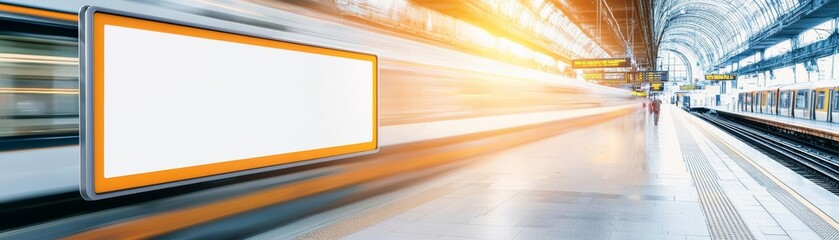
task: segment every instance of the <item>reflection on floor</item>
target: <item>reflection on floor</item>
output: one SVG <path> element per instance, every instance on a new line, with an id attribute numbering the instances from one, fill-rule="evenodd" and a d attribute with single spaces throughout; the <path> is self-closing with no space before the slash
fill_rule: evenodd
<path id="1" fill-rule="evenodd" d="M 689 115 L 674 107 L 665 107 L 658 126 L 652 124 L 652 115 L 642 111 L 602 124 L 574 131 L 497 153 L 476 157 L 473 163 L 423 184 L 383 197 L 333 212 L 328 212 L 311 217 L 325 219 L 322 224 L 302 231 L 296 238 L 312 239 L 342 237 L 350 239 L 721 239 L 729 238 L 760 239 L 819 239 L 825 232 L 812 231 L 814 224 L 800 220 L 802 215 L 793 210 L 789 210 L 762 186 L 728 157 L 701 132 Z M 683 145 L 706 158 L 694 159 L 683 154 Z M 278 236 L 270 232 L 255 238 Z M 721 207 L 724 200 L 732 209 Z"/>

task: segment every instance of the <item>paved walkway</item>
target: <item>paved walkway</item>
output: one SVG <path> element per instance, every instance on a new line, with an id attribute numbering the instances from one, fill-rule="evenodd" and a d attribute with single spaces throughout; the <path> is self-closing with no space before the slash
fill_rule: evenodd
<path id="1" fill-rule="evenodd" d="M 760 169 L 777 172 L 784 171 L 783 167 L 762 156 L 757 160 L 745 160 L 730 148 L 741 148 L 740 141 L 735 147 L 722 142 L 735 140 L 718 138 L 687 113 L 669 105 L 663 107 L 660 126 L 652 125 L 652 116 L 642 111 L 595 126 L 581 129 L 493 154 L 477 157 L 473 163 L 419 185 L 311 217 L 305 221 L 317 224 L 307 226 L 292 238 L 320 238 L 343 237 L 350 239 L 783 239 L 817 239 L 837 237 L 835 227 L 800 203 L 772 182 L 773 177 L 760 176 Z M 805 180 L 798 179 L 793 187 L 816 193 L 825 203 L 839 199 Z M 254 238 L 276 238 L 297 230 L 285 228 L 259 235 Z M 749 165 L 748 161 L 756 161 L 770 166 L 758 168 Z M 782 177 L 789 181 L 795 176 L 788 173 Z"/>

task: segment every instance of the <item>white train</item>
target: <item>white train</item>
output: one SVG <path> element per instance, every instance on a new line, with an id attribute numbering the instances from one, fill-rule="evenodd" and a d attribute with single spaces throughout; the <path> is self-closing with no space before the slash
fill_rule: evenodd
<path id="1" fill-rule="evenodd" d="M 813 82 L 767 87 L 739 93 L 738 98 L 738 110 L 741 111 L 777 115 L 801 119 L 808 119 L 826 122 L 839 122 L 839 81 L 823 81 L 821 82 Z"/>

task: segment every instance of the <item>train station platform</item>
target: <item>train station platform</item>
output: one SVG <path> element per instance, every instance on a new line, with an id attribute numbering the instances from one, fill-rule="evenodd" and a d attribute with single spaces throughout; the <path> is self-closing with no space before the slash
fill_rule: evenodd
<path id="1" fill-rule="evenodd" d="M 716 113 L 740 118 L 778 128 L 802 134 L 821 137 L 826 139 L 830 139 L 835 141 L 839 141 L 839 123 L 835 123 L 812 120 L 776 115 L 739 111 L 722 107 L 699 107 L 711 110 L 718 112 Z"/>
<path id="2" fill-rule="evenodd" d="M 256 239 L 600 239 L 839 239 L 839 197 L 790 170 L 742 142 L 678 108 L 668 105 L 663 107 L 660 125 L 654 125 L 650 113 L 639 111 L 596 125 L 579 129 L 502 151 L 470 158 L 465 165 L 419 183 L 301 219 L 290 224 L 253 236 Z"/>

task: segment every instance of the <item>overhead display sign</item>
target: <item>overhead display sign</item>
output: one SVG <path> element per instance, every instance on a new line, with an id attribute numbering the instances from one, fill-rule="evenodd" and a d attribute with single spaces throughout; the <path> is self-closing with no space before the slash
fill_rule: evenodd
<path id="1" fill-rule="evenodd" d="M 592 73 L 584 73 L 583 76 L 585 80 L 600 80 L 604 79 L 604 75 L 603 72 L 596 72 Z"/>
<path id="2" fill-rule="evenodd" d="M 630 93 L 634 96 L 642 97 L 646 97 L 647 95 L 648 94 L 644 91 L 633 91 Z"/>
<path id="3" fill-rule="evenodd" d="M 626 75 L 628 75 L 624 72 L 605 72 L 603 78 L 604 76 L 604 80 L 612 80 L 619 81 L 628 82 Z"/>
<path id="4" fill-rule="evenodd" d="M 648 89 L 652 92 L 659 92 L 664 91 L 664 84 L 659 82 L 657 83 L 651 83 L 650 85 L 650 89 Z"/>
<path id="5" fill-rule="evenodd" d="M 700 90 L 704 89 L 704 86 L 700 85 L 681 85 L 680 88 L 680 90 Z"/>
<path id="6" fill-rule="evenodd" d="M 627 84 L 626 80 L 624 79 L 602 79 L 604 80 L 600 80 L 599 82 L 605 85 L 615 86 L 620 85 Z"/>
<path id="7" fill-rule="evenodd" d="M 376 152 L 378 148 L 377 59 L 375 55 L 301 44 L 212 29 L 205 25 L 199 28 L 144 16 L 91 7 L 83 10 L 81 69 L 83 74 L 81 147 L 82 151 L 82 196 L 91 200 L 299 165 L 307 161 L 322 161 Z"/>
<path id="8" fill-rule="evenodd" d="M 706 74 L 705 77 L 706 80 L 713 81 L 725 81 L 736 80 L 737 78 L 738 77 L 734 74 Z"/>
<path id="9" fill-rule="evenodd" d="M 634 86 L 633 84 L 633 91 L 645 91 L 645 87 L 639 84 L 635 84 Z"/>
<path id="10" fill-rule="evenodd" d="M 599 83 L 607 85 L 615 85 L 624 84 L 629 82 L 626 72 L 589 72 L 583 74 L 585 80 L 593 81 Z"/>
<path id="11" fill-rule="evenodd" d="M 627 68 L 631 66 L 631 58 L 605 58 L 603 59 L 578 59 L 572 60 L 572 69 L 580 69 L 603 68 Z"/>
<path id="12" fill-rule="evenodd" d="M 669 75 L 667 71 L 641 71 L 637 72 L 637 81 L 646 82 L 656 82 L 669 81 Z"/>

